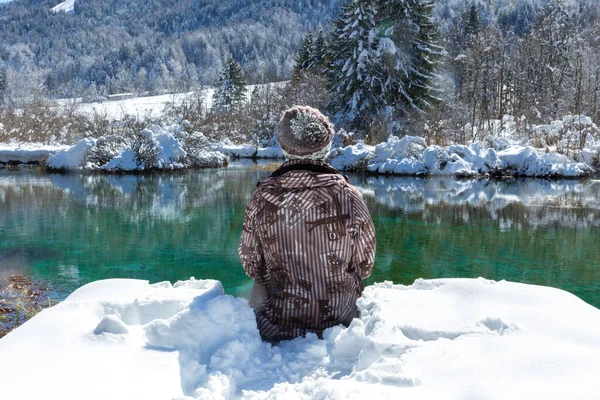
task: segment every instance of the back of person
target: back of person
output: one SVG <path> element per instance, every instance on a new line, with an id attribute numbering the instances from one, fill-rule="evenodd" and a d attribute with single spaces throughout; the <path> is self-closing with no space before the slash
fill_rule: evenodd
<path id="1" fill-rule="evenodd" d="M 371 274 L 375 252 L 375 233 L 368 210 L 359 192 L 340 174 L 321 160 L 302 157 L 288 161 L 270 177 L 262 182 L 248 204 L 239 251 L 244 269 L 256 282 L 250 304 L 254 307 L 261 336 L 268 340 L 283 340 L 301 336 L 308 332 L 314 332 L 320 335 L 324 329 L 340 324 L 348 325 L 358 314 L 356 299 L 362 295 L 363 281 Z M 280 139 L 281 146 L 285 149 L 285 140 Z"/>

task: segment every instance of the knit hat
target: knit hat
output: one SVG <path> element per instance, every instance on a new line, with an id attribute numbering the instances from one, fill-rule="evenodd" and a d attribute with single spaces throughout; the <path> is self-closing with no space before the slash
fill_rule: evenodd
<path id="1" fill-rule="evenodd" d="M 333 126 L 329 121 L 329 119 L 318 110 L 307 106 L 296 106 L 286 111 L 280 122 L 279 128 L 277 131 L 276 136 L 287 159 L 301 159 L 305 158 L 317 160 L 323 160 L 328 152 L 333 138 L 334 132 Z"/>

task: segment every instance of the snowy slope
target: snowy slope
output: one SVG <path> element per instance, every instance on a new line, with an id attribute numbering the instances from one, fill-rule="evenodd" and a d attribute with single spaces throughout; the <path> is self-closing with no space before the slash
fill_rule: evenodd
<path id="1" fill-rule="evenodd" d="M 111 280 L 95 282 L 76 291 L 62 303 L 44 311 L 0 341 L 2 359 L 11 361 L 0 363 L 0 377 L 11 385 L 3 385 L 2 398 L 37 399 L 194 399 L 254 398 L 261 399 L 359 398 L 448 399 L 592 399 L 599 394 L 600 310 L 559 289 L 480 279 L 417 280 L 412 286 L 381 284 L 368 287 L 358 303 L 362 315 L 347 328 L 335 327 L 326 331 L 322 341 L 312 334 L 274 347 L 260 341 L 253 314 L 245 299 L 225 295 L 218 281 L 191 281 L 150 285 L 142 280 Z"/>
<path id="2" fill-rule="evenodd" d="M 81 99 L 68 99 L 56 100 L 56 103 L 59 108 L 73 105 L 74 103 L 77 112 L 83 115 L 90 116 L 98 115 L 113 120 L 120 120 L 129 114 L 141 118 L 151 118 L 155 119 L 160 118 L 166 105 L 170 103 L 179 105 L 184 102 L 189 101 L 196 96 L 200 97 L 207 109 L 211 109 L 213 100 L 214 88 L 210 87 L 196 92 L 190 92 L 150 96 L 144 96 L 136 97 L 120 100 L 86 103 L 81 101 Z M 272 83 L 246 86 L 246 101 L 250 101 L 253 92 L 256 88 L 263 90 L 269 87 L 273 90 L 284 87 L 287 83 L 286 81 Z"/>
<path id="3" fill-rule="evenodd" d="M 71 13 L 74 12 L 74 6 L 75 0 L 67 0 L 53 7 L 51 10 L 52 11 L 56 13 L 59 12 Z"/>

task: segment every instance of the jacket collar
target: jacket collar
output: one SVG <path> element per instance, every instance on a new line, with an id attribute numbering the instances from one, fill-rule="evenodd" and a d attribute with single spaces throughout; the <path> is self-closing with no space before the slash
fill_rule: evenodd
<path id="1" fill-rule="evenodd" d="M 320 160 L 302 159 L 296 159 L 287 161 L 280 166 L 277 170 L 272 173 L 270 177 L 275 177 L 280 176 L 288 172 L 293 171 L 306 171 L 318 173 L 324 173 L 342 175 L 341 172 L 331 166 L 325 162 Z"/>

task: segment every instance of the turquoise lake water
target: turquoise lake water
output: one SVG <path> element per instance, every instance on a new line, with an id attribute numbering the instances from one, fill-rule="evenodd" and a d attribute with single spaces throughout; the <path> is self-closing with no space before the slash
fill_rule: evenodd
<path id="1" fill-rule="evenodd" d="M 48 174 L 34 170 L 0 170 L 0 275 L 24 275 L 50 283 L 55 298 L 62 299 L 79 286 L 95 280 L 110 278 L 134 278 L 152 281 L 211 278 L 222 281 L 228 293 L 245 296 L 252 284 L 242 270 L 236 253 L 245 207 L 258 181 L 270 173 L 245 163 L 219 170 L 190 171 L 178 174 L 95 176 Z M 352 182 L 361 190 L 372 213 L 377 235 L 377 254 L 375 270 L 368 283 L 386 280 L 409 285 L 418 278 L 467 277 L 530 283 L 563 288 L 600 309 L 600 181 L 508 180 L 504 181 L 371 177 L 350 175 Z"/>

